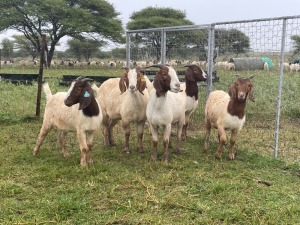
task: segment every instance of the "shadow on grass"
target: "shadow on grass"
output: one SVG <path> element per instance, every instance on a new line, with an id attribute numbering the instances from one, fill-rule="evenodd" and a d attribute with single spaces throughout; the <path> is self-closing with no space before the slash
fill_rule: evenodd
<path id="1" fill-rule="evenodd" d="M 38 122 L 40 119 L 41 118 L 33 115 L 31 116 L 28 115 L 24 116 L 20 116 L 12 114 L 6 113 L 1 113 L 0 116 L 0 122 L 1 126 L 15 125 L 24 123 L 33 122 Z"/>

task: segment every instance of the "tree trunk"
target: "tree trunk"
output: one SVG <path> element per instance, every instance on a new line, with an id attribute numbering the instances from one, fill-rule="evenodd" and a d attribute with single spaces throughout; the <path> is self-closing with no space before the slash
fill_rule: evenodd
<path id="1" fill-rule="evenodd" d="M 50 49 L 47 54 L 47 59 L 48 67 L 52 66 L 51 65 L 51 63 L 54 53 L 55 49 L 55 45 L 56 45 L 58 41 L 54 40 L 51 42 L 51 44 Z"/>

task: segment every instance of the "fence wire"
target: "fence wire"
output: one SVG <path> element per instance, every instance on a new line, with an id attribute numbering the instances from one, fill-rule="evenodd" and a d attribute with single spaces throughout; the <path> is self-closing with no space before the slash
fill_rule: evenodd
<path id="1" fill-rule="evenodd" d="M 257 76 L 253 80 L 256 91 L 256 103 L 247 103 L 247 120 L 236 145 L 251 149 L 270 155 L 294 161 L 300 161 L 300 143 L 298 139 L 300 120 L 300 105 L 297 100 L 300 96 L 298 92 L 300 81 L 299 75 L 300 69 L 300 16 L 287 17 L 241 21 L 225 22 L 203 25 L 180 27 L 174 27 L 127 31 L 127 55 L 131 55 L 127 59 L 127 63 L 149 65 L 153 63 L 168 63 L 178 70 L 183 70 L 183 65 L 196 64 L 205 70 L 213 69 L 209 73 L 212 78 L 212 71 L 216 71 L 221 80 L 217 83 L 213 83 L 212 87 L 200 88 L 201 99 L 197 110 L 194 114 L 192 128 L 204 138 L 204 113 L 205 97 L 211 90 L 218 89 L 228 90 L 229 85 L 233 82 L 237 74 L 246 77 L 253 75 Z"/>

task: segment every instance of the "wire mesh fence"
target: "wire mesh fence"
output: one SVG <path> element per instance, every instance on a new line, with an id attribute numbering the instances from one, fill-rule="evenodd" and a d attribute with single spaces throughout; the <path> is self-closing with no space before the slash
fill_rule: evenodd
<path id="1" fill-rule="evenodd" d="M 255 74 L 254 82 L 256 91 L 256 103 L 247 103 L 247 122 L 237 142 L 243 143 L 243 147 L 247 147 L 269 155 L 294 161 L 300 161 L 300 143 L 298 139 L 299 133 L 300 104 L 298 104 L 300 79 L 299 74 L 300 68 L 299 63 L 300 53 L 297 38 L 300 34 L 300 16 L 287 17 L 230 22 L 226 22 L 203 25 L 161 28 L 131 31 L 127 31 L 127 64 L 136 65 L 150 65 L 154 63 L 167 63 L 179 70 L 183 70 L 183 65 L 196 64 L 208 72 L 211 79 L 213 70 L 217 73 L 221 80 L 217 83 L 208 82 L 207 89 L 200 87 L 200 93 L 201 99 L 197 110 L 192 117 L 194 123 L 192 127 L 204 137 L 204 113 L 205 97 L 212 89 L 220 89 L 227 90 L 231 82 L 233 82 L 237 73 L 244 78 Z"/>

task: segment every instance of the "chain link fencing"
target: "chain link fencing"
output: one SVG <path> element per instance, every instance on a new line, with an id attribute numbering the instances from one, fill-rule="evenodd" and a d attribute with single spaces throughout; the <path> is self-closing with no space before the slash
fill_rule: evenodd
<path id="1" fill-rule="evenodd" d="M 220 89 L 227 91 L 231 83 L 236 79 L 236 75 L 247 77 L 254 75 L 253 82 L 255 87 L 256 97 L 256 103 L 247 103 L 246 114 L 247 118 L 243 129 L 237 141 L 237 148 L 248 148 L 272 156 L 296 162 L 300 161 L 300 143 L 299 139 L 300 111 L 299 97 L 300 75 L 300 68 L 299 64 L 300 54 L 300 16 L 286 17 L 216 23 L 212 24 L 176 27 L 168 27 L 151 29 L 127 31 L 126 54 L 127 65 L 134 66 L 146 66 L 159 63 L 167 63 L 178 70 L 185 70 L 184 65 L 195 64 L 208 72 L 209 76 L 206 86 L 200 86 L 199 91 L 201 96 L 198 107 L 192 117 L 193 124 L 191 128 L 196 136 L 200 136 L 199 145 L 202 145 L 204 137 L 204 108 L 206 96 L 213 90 Z M 218 82 L 213 82 L 213 71 L 220 78 Z"/>

